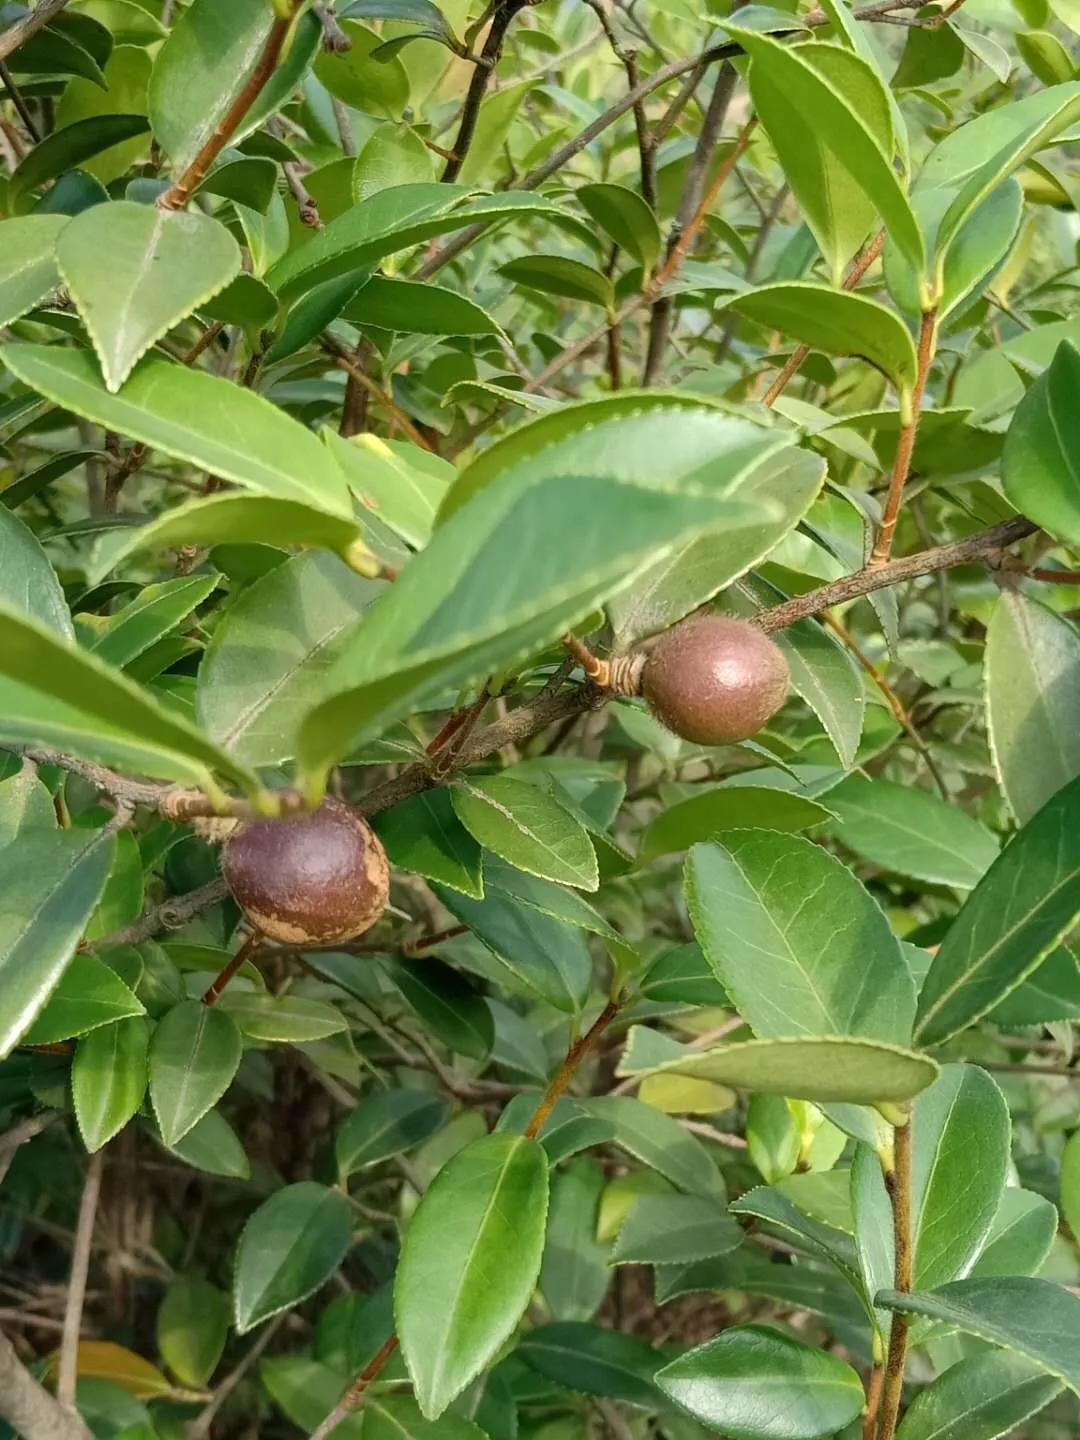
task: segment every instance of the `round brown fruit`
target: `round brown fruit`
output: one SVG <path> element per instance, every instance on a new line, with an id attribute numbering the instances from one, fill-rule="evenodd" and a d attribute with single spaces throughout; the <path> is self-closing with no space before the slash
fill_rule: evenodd
<path id="1" fill-rule="evenodd" d="M 658 720 L 680 737 L 706 746 L 736 743 L 754 735 L 785 702 L 789 680 L 788 664 L 780 650 L 759 628 L 748 621 L 729 616 L 713 615 L 684 622 L 662 635 L 647 658 L 640 686 Z"/>
<path id="2" fill-rule="evenodd" d="M 389 865 L 382 845 L 366 821 L 337 800 L 327 798 L 312 812 L 286 818 L 253 822 L 236 832 L 225 844 L 222 861 L 226 883 L 252 925 L 268 937 L 289 944 L 325 945 L 350 940 L 370 928 L 385 910 L 389 889 Z"/>

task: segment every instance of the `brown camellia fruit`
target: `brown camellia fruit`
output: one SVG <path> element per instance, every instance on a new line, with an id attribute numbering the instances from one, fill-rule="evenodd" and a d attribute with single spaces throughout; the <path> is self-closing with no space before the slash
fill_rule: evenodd
<path id="1" fill-rule="evenodd" d="M 389 867 L 384 848 L 366 821 L 339 801 L 328 798 L 313 812 L 285 818 L 253 822 L 236 832 L 224 845 L 222 861 L 226 883 L 252 925 L 268 937 L 286 943 L 323 945 L 350 940 L 370 928 L 385 910 L 389 891 Z"/>
<path id="2" fill-rule="evenodd" d="M 782 705 L 788 692 L 789 670 L 784 656 L 770 638 L 749 621 L 730 616 L 712 615 L 686 621 L 661 636 L 648 656 L 641 677 L 641 689 L 658 719 L 678 736 L 702 745 L 733 744 L 753 736 Z"/>

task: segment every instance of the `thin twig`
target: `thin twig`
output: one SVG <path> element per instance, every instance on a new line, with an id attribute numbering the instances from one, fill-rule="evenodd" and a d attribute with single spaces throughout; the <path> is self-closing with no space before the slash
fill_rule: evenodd
<path id="1" fill-rule="evenodd" d="M 895 530 L 903 500 L 903 492 L 908 479 L 919 425 L 923 395 L 936 348 L 937 326 L 937 310 L 932 308 L 923 312 L 920 327 L 917 356 L 917 372 L 915 382 L 907 402 L 908 413 L 903 416 L 883 514 L 869 562 L 870 567 L 875 568 L 885 564 L 890 557 Z"/>
<path id="2" fill-rule="evenodd" d="M 333 0 L 314 0 L 312 8 L 321 24 L 323 33 L 322 43 L 325 50 L 331 53 L 346 53 L 352 49 L 352 39 L 342 28 L 334 11 Z"/>
<path id="3" fill-rule="evenodd" d="M 3 61 L 20 46 L 30 39 L 60 13 L 66 6 L 68 0 L 42 0 L 29 14 L 0 34 L 0 61 Z"/>
<path id="4" fill-rule="evenodd" d="M 196 889 L 181 896 L 171 897 L 148 910 L 138 920 L 92 942 L 95 948 L 124 944 L 139 944 L 152 938 L 163 931 L 181 928 L 203 911 L 225 899 L 229 892 L 225 880 L 219 877 Z"/>
<path id="5" fill-rule="evenodd" d="M 60 1406 L 75 1414 L 75 1396 L 78 1366 L 78 1351 L 95 1222 L 104 1166 L 105 1147 L 90 1156 L 81 1198 L 71 1262 L 57 1380 L 57 1399 Z"/>
<path id="6" fill-rule="evenodd" d="M 447 160 L 440 180 L 448 183 L 456 180 L 471 146 L 485 93 L 499 59 L 505 35 L 513 19 L 529 0 L 499 0 L 493 11 L 487 35 L 463 102 L 458 129 L 453 143 L 451 156 Z"/>
<path id="7" fill-rule="evenodd" d="M 187 1427 L 186 1440 L 205 1440 L 210 1435 L 212 1423 L 226 1401 L 268 1346 L 287 1318 L 287 1314 L 278 1314 L 263 1330 L 260 1336 L 238 1364 L 215 1390 L 212 1398 L 198 1416 Z"/>
<path id="8" fill-rule="evenodd" d="M 39 143 L 42 137 L 35 123 L 32 115 L 20 90 L 14 81 L 6 64 L 0 59 L 0 79 L 20 118 L 30 138 L 35 144 Z"/>
<path id="9" fill-rule="evenodd" d="M 381 387 L 343 350 L 324 336 L 323 347 L 338 367 L 347 373 L 352 380 L 366 391 L 389 411 L 393 418 L 414 444 L 430 452 L 434 450 L 433 445 L 423 436 L 407 413 L 401 408 L 390 393 Z"/>
<path id="10" fill-rule="evenodd" d="M 290 191 L 297 203 L 299 219 L 305 227 L 318 230 L 324 228 L 317 202 L 307 189 L 304 183 L 302 170 L 298 162 L 285 162 L 282 168 Z"/>
<path id="11" fill-rule="evenodd" d="M 333 1409 L 312 1433 L 309 1440 L 325 1440 L 359 1403 L 368 1387 L 378 1375 L 397 1347 L 398 1341 L 396 1333 L 392 1333 L 368 1365 L 360 1374 Z"/>
<path id="12" fill-rule="evenodd" d="M 893 1163 L 886 1169 L 885 1178 L 893 1215 L 894 1262 L 894 1288 L 901 1293 L 911 1293 L 913 1274 L 911 1209 L 912 1191 L 912 1122 L 909 1110 L 907 1123 L 893 1127 Z M 888 1349 L 882 1386 L 878 1440 L 894 1440 L 899 1413 L 906 1364 L 909 1318 L 905 1313 L 893 1312 Z"/>
<path id="13" fill-rule="evenodd" d="M 261 933 L 255 931 L 240 945 L 238 949 L 222 968 L 202 996 L 202 1004 L 208 1008 L 213 1007 L 225 989 L 246 961 L 253 959 L 260 949 L 264 938 Z"/>

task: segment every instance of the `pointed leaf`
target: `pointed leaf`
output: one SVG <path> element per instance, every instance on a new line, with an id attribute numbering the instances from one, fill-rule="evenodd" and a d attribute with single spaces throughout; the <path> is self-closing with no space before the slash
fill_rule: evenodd
<path id="1" fill-rule="evenodd" d="M 64 640 L 74 640 L 74 631 L 68 606 L 56 574 L 39 540 L 27 526 L 6 508 L 0 507 L 0 597 L 4 603 L 46 626 Z"/>
<path id="2" fill-rule="evenodd" d="M 449 1108 L 443 1100 L 420 1091 L 392 1090 L 373 1094 L 362 1099 L 346 1119 L 336 1138 L 336 1155 L 340 1173 L 344 1179 L 362 1169 L 402 1153 L 427 1140 L 441 1129 L 449 1115 Z"/>
<path id="3" fill-rule="evenodd" d="M 727 1253 L 742 1243 L 744 1236 L 741 1226 L 717 1203 L 698 1196 L 670 1194 L 666 1195 L 644 1195 L 639 1198 L 619 1231 L 614 1253 L 615 1263 L 659 1264 L 683 1263 Z"/>
<path id="4" fill-rule="evenodd" d="M 1080 463 L 1078 459 L 1078 423 L 1075 408 L 1070 402 L 1080 381 L 1080 348 L 1066 340 L 1060 344 L 1049 366 L 1023 396 L 1013 415 L 1002 455 L 1002 480 L 1006 495 L 1023 513 L 1056 536 L 1072 543 L 1080 542 Z"/>
<path id="5" fill-rule="evenodd" d="M 722 1202 L 726 1193 L 724 1181 L 709 1151 L 673 1118 L 636 1099 L 619 1095 L 595 1096 L 580 1102 L 588 1114 L 609 1124 L 613 1142 L 686 1193 Z"/>
<path id="6" fill-rule="evenodd" d="M 144 1016 L 133 1016 L 95 1030 L 80 1040 L 72 1067 L 72 1089 L 75 1114 L 85 1146 L 90 1153 L 96 1152 L 123 1128 L 141 1107 L 146 1090 L 150 1027 Z"/>
<path id="7" fill-rule="evenodd" d="M 609 183 L 591 183 L 576 188 L 575 197 L 594 221 L 624 250 L 640 264 L 646 277 L 651 274 L 660 256 L 662 241 L 659 225 L 653 211 L 641 196 L 625 186 Z"/>
<path id="8" fill-rule="evenodd" d="M 383 844 L 392 867 L 411 871 L 459 891 L 473 899 L 482 899 L 484 895 L 480 845 L 457 819 L 448 789 L 439 788 L 417 795 L 375 817 L 374 828 Z"/>
<path id="9" fill-rule="evenodd" d="M 67 171 L 73 170 L 82 162 L 122 142 L 145 133 L 150 127 L 145 114 L 109 114 L 92 116 L 55 130 L 31 149 L 13 172 L 10 182 L 13 196 L 35 189 Z"/>
<path id="10" fill-rule="evenodd" d="M 265 1201 L 248 1220 L 237 1247 L 233 1290 L 236 1330 L 243 1335 L 268 1318 L 307 1298 L 334 1274 L 348 1250 L 351 1237 L 351 1212 L 347 1198 L 338 1191 L 308 1181 L 287 1186 Z"/>
<path id="11" fill-rule="evenodd" d="M 540 1326 L 529 1331 L 515 1351 L 532 1369 L 561 1387 L 582 1393 L 612 1398 L 646 1409 L 656 1409 L 660 1399 L 653 1383 L 653 1377 L 662 1358 L 657 1350 L 638 1337 L 588 1323 L 564 1321 Z"/>
<path id="12" fill-rule="evenodd" d="M 55 257 L 56 241 L 68 222 L 68 217 L 60 215 L 31 215 L 6 219 L 3 234 L 4 245 L 0 257 L 0 325 L 6 325 L 35 307 L 60 283 Z"/>
<path id="13" fill-rule="evenodd" d="M 114 845 L 96 834 L 72 830 L 26 832 L 3 851 L 4 884 L 0 906 L 0 1058 L 5 1058 L 43 1009 L 67 967 L 100 896 L 112 864 Z"/>
<path id="14" fill-rule="evenodd" d="M 683 850 L 730 829 L 743 829 L 750 825 L 759 825 L 775 831 L 800 831 L 830 820 L 832 812 L 821 804 L 798 794 L 764 787 L 747 785 L 713 788 L 675 804 L 657 816 L 644 832 L 638 852 L 639 863 L 645 864 L 659 855 Z"/>
<path id="15" fill-rule="evenodd" d="M 998 1440 L 1051 1402 L 1061 1392 L 1061 1384 L 1028 1359 L 1008 1353 L 993 1352 L 964 1359 L 948 1368 L 914 1398 L 897 1432 L 897 1440 Z"/>
<path id="16" fill-rule="evenodd" d="M 563 884 L 595 891 L 599 883 L 596 856 L 587 832 L 581 824 L 542 789 L 506 774 L 456 782 L 450 789 L 456 815 L 477 841 L 518 869 Z"/>
<path id="17" fill-rule="evenodd" d="M 42 1011 L 22 1037 L 24 1044 L 46 1045 L 91 1032 L 125 1018 L 141 1016 L 144 1012 L 142 1005 L 111 967 L 91 955 L 75 954 Z"/>
<path id="18" fill-rule="evenodd" d="M 903 1044 L 910 1038 L 915 999 L 912 981 L 897 942 L 880 910 L 849 870 L 815 844 L 801 837 L 751 830 L 728 833 L 723 844 L 696 845 L 686 861 L 687 900 L 700 945 L 742 1015 L 759 1036 L 848 1035 Z"/>
<path id="19" fill-rule="evenodd" d="M 445 1165 L 426 1192 L 406 1232 L 395 1283 L 395 1308 L 399 1337 L 421 1410 L 430 1419 L 437 1419 L 460 1391 L 493 1359 L 518 1322 L 534 1291 L 541 1263 L 548 1203 L 548 1165 L 544 1149 L 535 1141 L 496 1133 L 474 1142 Z"/>
<path id="20" fill-rule="evenodd" d="M 809 1346 L 767 1326 L 734 1326 L 715 1339 L 684 1354 L 659 1371 L 655 1380 L 661 1390 L 701 1423 L 736 1440 L 811 1440 L 838 1432 L 860 1415 L 865 1399 L 860 1376 L 839 1357 Z"/>
<path id="21" fill-rule="evenodd" d="M 234 1021 L 222 1011 L 190 999 L 174 1007 L 160 1020 L 151 1042 L 149 1062 L 149 1090 L 164 1145 L 171 1147 L 184 1138 L 226 1092 L 239 1064 L 242 1045 L 240 1033 Z"/>
<path id="22" fill-rule="evenodd" d="M 548 1309 L 556 1321 L 584 1321 L 593 1319 L 611 1285 L 611 1244 L 596 1237 L 601 1196 L 607 1181 L 597 1160 L 581 1156 L 555 1171 L 551 1184 L 551 1200 L 539 1286 Z"/>
<path id="23" fill-rule="evenodd" d="M 57 241 L 56 256 L 60 272 L 92 339 L 110 394 L 118 391 L 141 356 L 175 324 L 223 288 L 240 270 L 240 250 L 234 239 L 218 221 L 199 212 L 175 212 L 127 201 L 119 201 L 85 210 L 69 222 Z"/>
<path id="24" fill-rule="evenodd" d="M 1074 924 L 1080 908 L 1080 778 L 1062 788 L 1011 841 L 980 882 L 953 923 L 935 957 L 920 992 L 916 1035 L 921 1044 L 938 1045 L 986 1014 L 1032 972 Z"/>

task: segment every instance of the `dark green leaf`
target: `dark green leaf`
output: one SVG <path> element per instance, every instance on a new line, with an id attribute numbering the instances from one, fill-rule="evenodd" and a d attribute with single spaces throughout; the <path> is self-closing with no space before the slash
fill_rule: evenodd
<path id="1" fill-rule="evenodd" d="M 638 1337 L 583 1322 L 564 1321 L 542 1326 L 529 1332 L 520 1343 L 516 1353 L 538 1373 L 560 1386 L 583 1393 L 616 1399 L 646 1409 L 655 1409 L 660 1399 L 652 1380 L 662 1359 L 659 1352 Z"/>
<path id="2" fill-rule="evenodd" d="M 542 789 L 507 774 L 455 782 L 450 790 L 457 818 L 482 846 L 492 851 L 519 870 L 563 884 L 595 891 L 599 883 L 595 852 L 584 826 Z"/>
<path id="3" fill-rule="evenodd" d="M 558 1321 L 585 1321 L 593 1318 L 611 1284 L 610 1244 L 596 1239 L 601 1194 L 607 1182 L 598 1161 L 581 1156 L 555 1172 L 551 1182 L 551 1198 L 545 1246 L 540 1274 L 539 1287 L 550 1313 Z"/>
<path id="4" fill-rule="evenodd" d="M 82 162 L 121 142 L 143 134 L 151 127 L 145 115 L 112 114 L 91 117 L 54 131 L 32 149 L 20 163 L 11 177 L 12 192 L 19 193 L 37 188 L 66 171 L 72 170 Z"/>
<path id="5" fill-rule="evenodd" d="M 151 1043 L 149 1061 L 149 1091 L 165 1146 L 174 1147 L 207 1113 L 228 1089 L 241 1059 L 241 1035 L 234 1021 L 222 1011 L 189 999 L 174 1007 L 159 1022 Z"/>
<path id="6" fill-rule="evenodd" d="M 374 827 L 385 848 L 392 866 L 410 871 L 455 889 L 475 900 L 483 899 L 484 887 L 481 870 L 481 847 L 456 817 L 448 789 L 439 788 L 425 792 L 395 806 L 375 818 Z"/>
<path id="7" fill-rule="evenodd" d="M 390 963 L 389 973 L 409 1004 L 429 1031 L 453 1051 L 477 1060 L 485 1060 L 490 1053 L 494 1042 L 494 1023 L 491 1012 L 482 995 L 457 971 L 428 955 L 419 961 L 403 956 Z"/>
<path id="8" fill-rule="evenodd" d="M 339 1169 L 343 1177 L 402 1153 L 424 1142 L 442 1128 L 449 1114 L 449 1107 L 440 1099 L 421 1091 L 391 1090 L 363 1097 L 345 1121 L 336 1139 L 336 1154 Z"/>
<path id="9" fill-rule="evenodd" d="M 308 1181 L 287 1186 L 273 1195 L 257 1209 L 246 1224 L 237 1248 L 233 1289 L 235 1324 L 239 1333 L 244 1334 L 268 1318 L 308 1297 L 334 1274 L 347 1252 L 351 1236 L 351 1211 L 347 1199 L 340 1192 Z"/>
<path id="10" fill-rule="evenodd" d="M 95 1030 L 80 1040 L 72 1067 L 72 1089 L 75 1112 L 81 1135 L 88 1151 L 94 1153 L 123 1128 L 142 1106 L 147 1084 L 147 1060 L 150 1037 L 149 1025 L 143 1016 L 133 1016 Z"/>
<path id="11" fill-rule="evenodd" d="M 914 1398 L 897 1432 L 897 1440 L 997 1440 L 1047 1405 L 1060 1393 L 1061 1385 L 1031 1361 L 1013 1354 L 992 1352 L 956 1362 Z"/>

